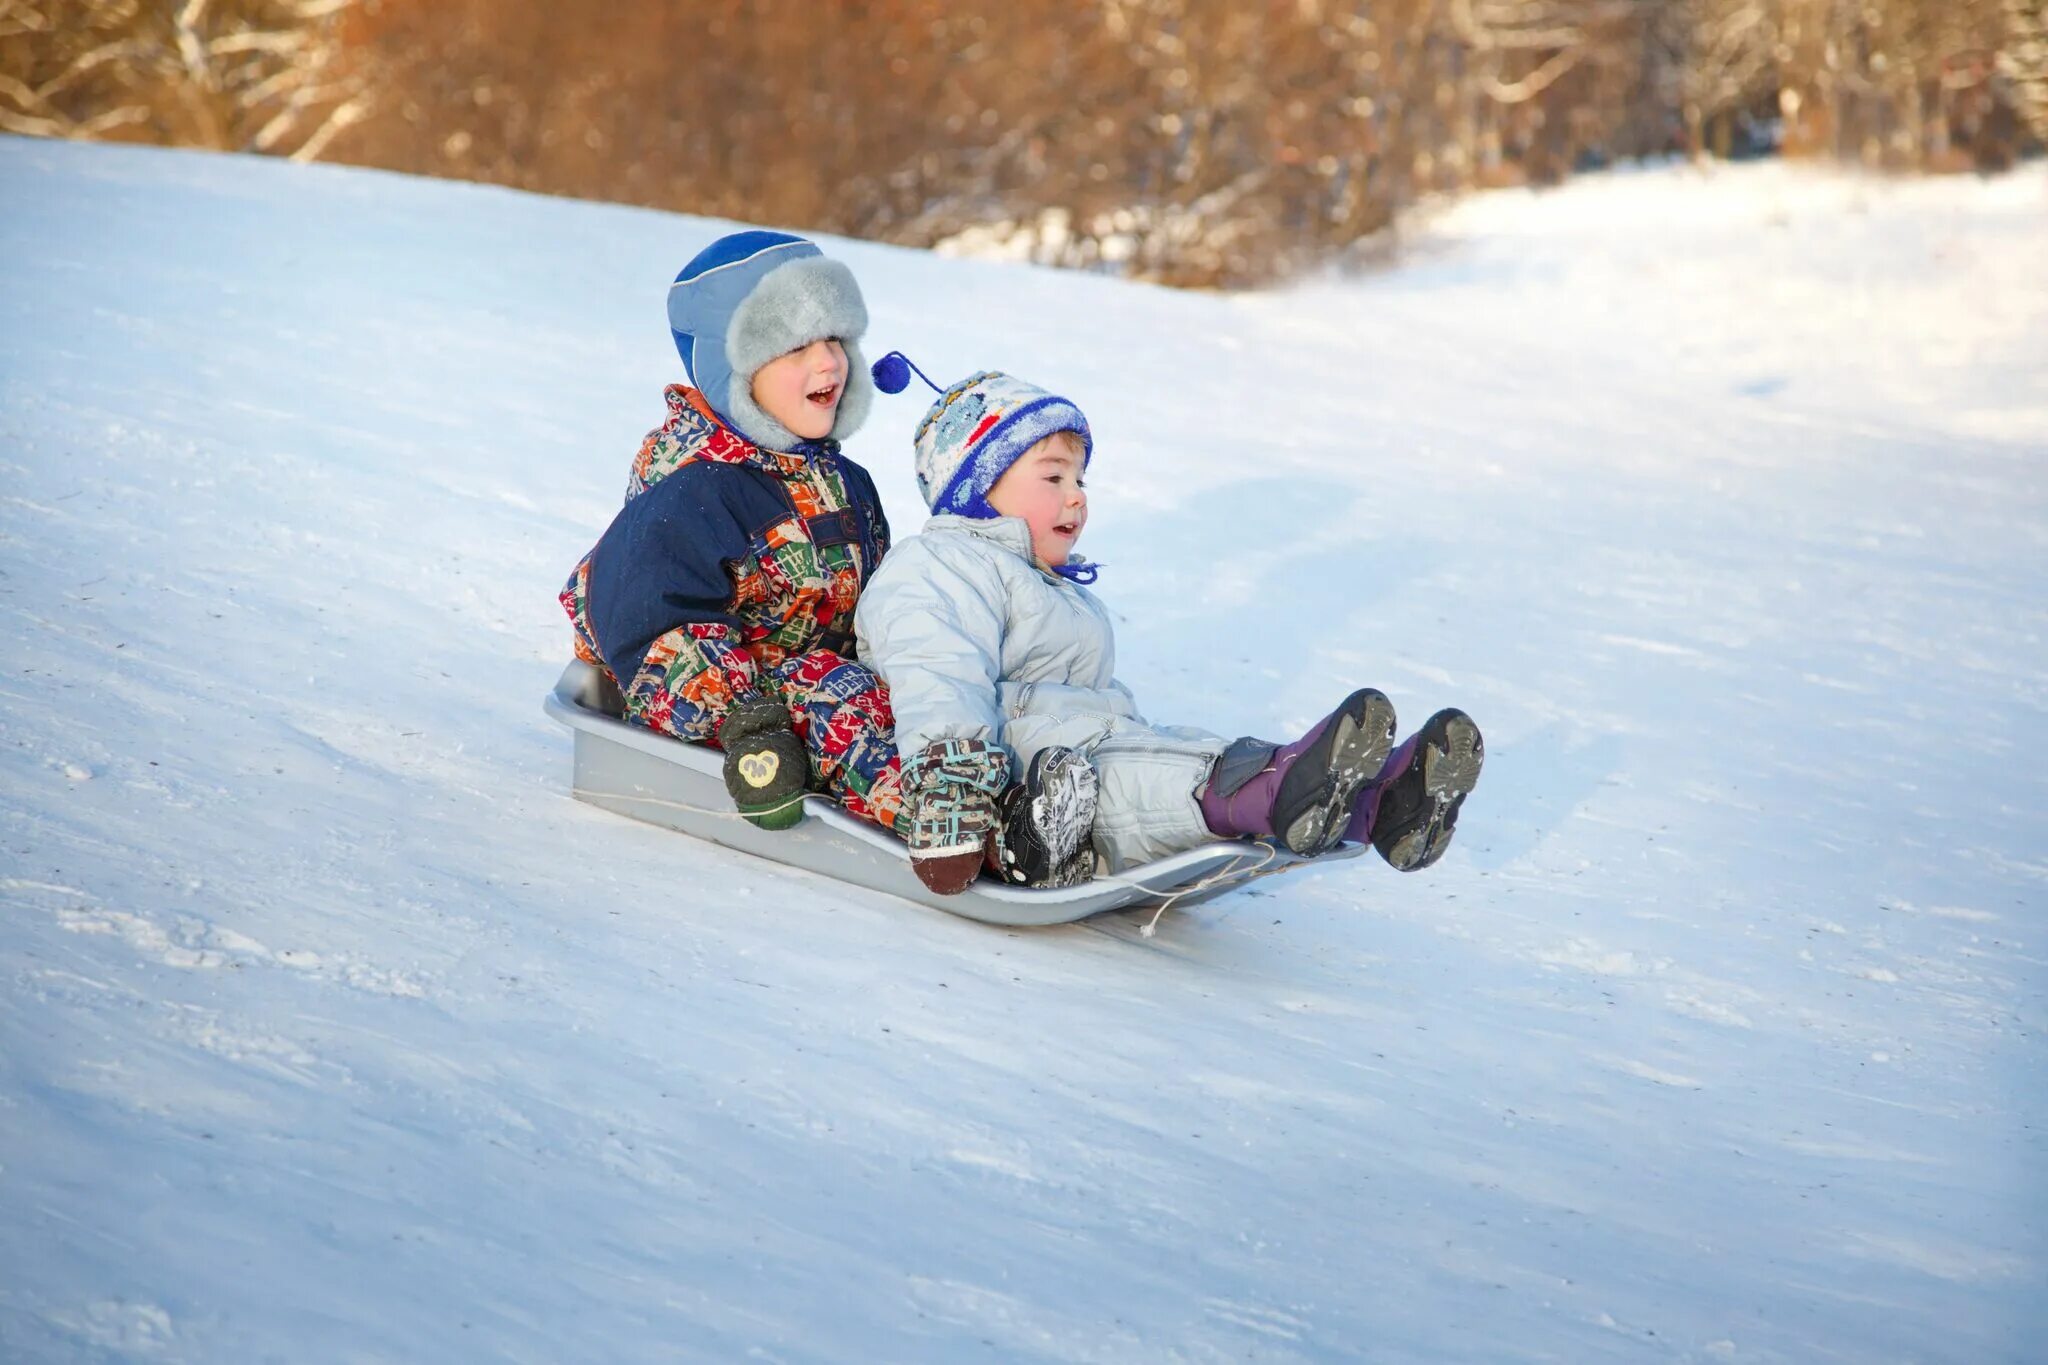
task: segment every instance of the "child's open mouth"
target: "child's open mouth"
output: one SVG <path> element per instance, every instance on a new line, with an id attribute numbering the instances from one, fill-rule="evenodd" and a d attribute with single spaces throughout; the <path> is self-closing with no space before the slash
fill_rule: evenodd
<path id="1" fill-rule="evenodd" d="M 1074 522 L 1055 524 L 1052 529 L 1056 534 L 1070 538 L 1078 534 L 1077 527 Z"/>
<path id="2" fill-rule="evenodd" d="M 806 396 L 808 401 L 820 407 L 829 407 L 837 403 L 840 393 L 841 387 L 838 383 L 810 392 Z"/>

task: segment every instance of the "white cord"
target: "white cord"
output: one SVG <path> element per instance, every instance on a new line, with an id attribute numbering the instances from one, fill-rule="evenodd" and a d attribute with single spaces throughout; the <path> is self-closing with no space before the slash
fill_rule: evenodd
<path id="1" fill-rule="evenodd" d="M 1248 868 L 1242 866 L 1246 858 L 1253 856 L 1250 852 L 1235 855 L 1219 869 L 1193 882 L 1169 892 L 1148 887 L 1130 878 L 1110 876 L 1097 879 L 1130 886 L 1146 894 L 1163 897 L 1151 918 L 1139 928 L 1141 936 L 1147 938 L 1155 936 L 1157 923 L 1166 911 L 1182 898 L 1198 893 L 1225 881 L 1247 882 L 1283 869 L 1268 866 L 1277 855 L 1277 847 L 1260 841 L 1252 846 L 1259 851 L 1258 860 Z"/>

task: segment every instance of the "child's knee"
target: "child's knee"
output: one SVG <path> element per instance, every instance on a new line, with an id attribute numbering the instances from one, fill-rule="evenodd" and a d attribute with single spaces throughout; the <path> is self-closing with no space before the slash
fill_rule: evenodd
<path id="1" fill-rule="evenodd" d="M 893 717 L 889 710 L 886 686 L 878 674 L 863 664 L 828 651 L 816 651 L 787 662 L 781 670 L 786 691 L 794 705 L 829 714 L 847 710 L 879 717 L 882 725 L 893 729 Z"/>
<path id="2" fill-rule="evenodd" d="M 876 673 L 864 665 L 828 651 L 816 651 L 786 662 L 776 673 L 789 707 L 801 716 L 799 730 L 817 761 L 830 769 L 842 763 L 874 774 L 894 756 L 894 720 L 884 684 Z"/>

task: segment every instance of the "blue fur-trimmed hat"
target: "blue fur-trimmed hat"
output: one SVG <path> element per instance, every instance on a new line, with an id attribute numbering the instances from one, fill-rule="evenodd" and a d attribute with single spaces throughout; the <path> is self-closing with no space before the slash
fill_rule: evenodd
<path id="1" fill-rule="evenodd" d="M 1000 515 L 987 503 L 987 494 L 1012 464 L 1037 442 L 1060 431 L 1071 432 L 1081 441 L 1084 469 L 1092 455 L 1092 436 L 1084 414 L 1069 400 L 1002 372 L 983 370 L 941 390 L 914 433 L 916 476 L 921 494 L 932 512 L 987 519 Z M 900 353 L 892 352 L 875 365 L 875 382 L 885 393 L 901 392 L 913 367 Z"/>
<path id="2" fill-rule="evenodd" d="M 805 441 L 759 407 L 750 392 L 754 373 L 775 358 L 821 339 L 836 338 L 846 350 L 849 371 L 829 439 L 842 442 L 861 426 L 873 402 L 869 370 L 856 344 L 869 322 L 864 300 L 848 266 L 826 258 L 814 243 L 790 234 L 756 228 L 726 235 L 705 248 L 680 271 L 668 292 L 667 315 L 674 340 L 693 382 L 716 412 L 746 438 L 765 448 L 790 452 Z"/>

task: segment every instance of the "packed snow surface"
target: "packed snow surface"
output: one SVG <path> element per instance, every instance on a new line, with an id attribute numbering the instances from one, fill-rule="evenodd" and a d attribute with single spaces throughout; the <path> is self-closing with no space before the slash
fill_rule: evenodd
<path id="1" fill-rule="evenodd" d="M 1004 367 L 1075 397 L 1096 425 L 1090 550 L 1122 632 L 1121 672 L 1156 719 L 1286 737 L 1359 683 L 1387 690 L 1409 724 L 1458 703 L 1485 727 L 1490 760 L 1447 860 L 1406 878 L 1367 855 L 1189 908 L 1046 931 L 998 931 L 634 823 L 569 799 L 569 738 L 538 705 L 569 653 L 555 590 L 616 508 L 629 458 L 679 372 L 661 312 L 672 272 L 726 224 L 377 174 L 236 158 L 0 138 L 0 1359 L 25 1360 L 2028 1361 L 2048 1328 L 2048 1154 L 2042 1035 L 2048 856 L 2048 171 L 1894 184 L 1791 168 L 1653 169 L 1474 199 L 1439 216 L 1391 272 L 1218 297 L 838 241 L 872 302 L 871 355 L 899 346 L 937 377 Z M 909 395 L 883 399 L 850 451 L 877 474 L 899 535 L 916 530 Z"/>

